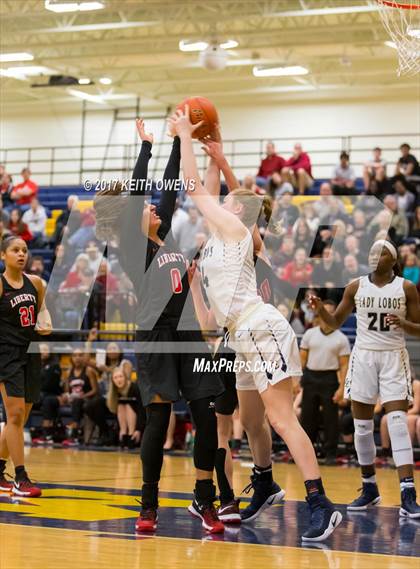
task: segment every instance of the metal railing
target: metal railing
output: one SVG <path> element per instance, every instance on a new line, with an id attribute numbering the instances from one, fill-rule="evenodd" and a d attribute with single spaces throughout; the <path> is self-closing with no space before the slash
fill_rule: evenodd
<path id="1" fill-rule="evenodd" d="M 9 173 L 13 176 L 18 175 L 22 167 L 27 166 L 31 168 L 34 178 L 40 185 L 81 184 L 85 179 L 126 178 L 130 175 L 137 157 L 138 145 L 130 143 L 118 144 L 90 144 L 58 146 L 20 147 L 0 149 L 0 163 L 5 164 Z M 399 156 L 399 145 L 403 142 L 410 142 L 414 155 L 420 152 L 420 137 L 418 133 L 372 134 L 335 136 L 287 137 L 270 139 L 275 142 L 278 153 L 287 158 L 291 155 L 291 150 L 295 141 L 300 141 L 311 157 L 315 178 L 331 177 L 331 169 L 339 163 L 339 153 L 344 150 L 351 153 L 351 163 L 359 177 L 362 172 L 362 165 L 370 158 L 372 147 L 379 146 L 383 149 L 384 158 L 390 163 L 392 169 Z M 228 139 L 224 141 L 224 151 L 229 162 L 239 177 L 251 173 L 255 174 L 263 156 L 267 139 Z M 151 163 L 149 171 L 150 176 L 156 179 L 162 176 L 170 150 L 171 141 L 154 143 L 154 158 Z M 199 153 L 199 166 L 203 173 L 206 165 L 206 156 Z"/>

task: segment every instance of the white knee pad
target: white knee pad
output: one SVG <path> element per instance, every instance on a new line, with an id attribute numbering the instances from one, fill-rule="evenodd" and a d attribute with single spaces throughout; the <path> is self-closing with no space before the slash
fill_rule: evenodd
<path id="1" fill-rule="evenodd" d="M 355 432 L 354 437 L 354 443 L 357 454 L 358 461 L 361 466 L 374 464 L 376 453 L 376 449 L 373 432 L 374 432 L 374 424 L 373 420 L 366 420 L 354 419 Z"/>
<path id="2" fill-rule="evenodd" d="M 393 411 L 387 414 L 387 422 L 388 430 L 391 442 L 392 452 L 393 457 L 396 467 L 413 464 L 413 452 L 411 440 L 409 434 L 407 423 L 407 414 L 403 411 Z"/>

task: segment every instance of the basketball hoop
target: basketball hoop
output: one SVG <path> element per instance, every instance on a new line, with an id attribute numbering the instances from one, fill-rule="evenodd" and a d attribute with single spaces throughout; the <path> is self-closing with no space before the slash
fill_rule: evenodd
<path id="1" fill-rule="evenodd" d="M 420 72 L 420 0 L 407 0 L 404 2 L 399 2 L 392 0 L 375 0 L 379 7 L 379 11 L 384 26 L 390 35 L 394 47 L 398 50 L 399 60 L 398 75 L 406 74 L 413 75 Z"/>

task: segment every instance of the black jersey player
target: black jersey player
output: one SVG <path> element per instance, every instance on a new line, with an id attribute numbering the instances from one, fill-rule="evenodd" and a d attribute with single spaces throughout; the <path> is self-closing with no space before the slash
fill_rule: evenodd
<path id="1" fill-rule="evenodd" d="M 141 443 L 141 457 L 143 469 L 142 509 L 136 524 L 137 531 L 153 531 L 157 526 L 158 486 L 163 460 L 163 448 L 171 411 L 171 403 L 179 399 L 181 394 L 188 401 L 196 428 L 196 436 L 194 450 L 194 463 L 197 470 L 197 476 L 193 514 L 201 518 L 205 529 L 214 533 L 223 531 L 223 525 L 218 519 L 213 504 L 215 497 L 215 487 L 212 480 L 217 446 L 217 427 L 213 401 L 215 397 L 224 390 L 219 375 L 207 372 L 193 373 L 194 353 L 177 353 L 176 343 L 204 342 L 196 321 L 193 304 L 189 294 L 189 285 L 185 259 L 176 243 L 171 231 L 171 225 L 177 194 L 173 187 L 163 191 L 158 206 L 148 204 L 143 198 L 153 140 L 153 136 L 145 133 L 143 121 L 139 119 L 136 124 L 142 144 L 139 156 L 133 172 L 130 196 L 122 213 L 116 221 L 121 265 L 134 284 L 137 300 L 136 324 L 138 328 L 136 340 L 150 346 L 155 345 L 156 349 L 137 355 L 137 369 L 142 400 L 146 410 L 147 420 Z M 179 179 L 180 159 L 180 140 L 175 136 L 168 163 L 164 175 L 164 181 Z M 160 342 L 174 345 L 174 353 L 163 353 L 159 346 Z M 97 206 L 97 224 L 101 222 L 101 207 L 98 199 Z M 208 352 L 200 355 L 212 359 Z M 181 316 L 183 329 L 178 329 Z"/>
<path id="2" fill-rule="evenodd" d="M 9 237 L 3 241 L 1 248 L 1 258 L 5 265 L 5 271 L 0 277 L 0 391 L 5 409 L 7 422 L 0 438 L 0 491 L 7 491 L 19 496 L 36 497 L 41 495 L 41 490 L 30 481 L 24 466 L 24 448 L 23 429 L 33 404 L 39 400 L 40 392 L 40 355 L 36 353 L 28 353 L 29 344 L 37 339 L 38 334 L 45 335 L 51 333 L 51 323 L 49 315 L 43 303 L 44 291 L 41 279 L 37 276 L 24 274 L 24 270 L 28 257 L 28 251 L 26 243 L 18 237 Z M 13 484 L 6 479 L 4 473 L 9 454 L 15 467 L 15 479 Z"/>

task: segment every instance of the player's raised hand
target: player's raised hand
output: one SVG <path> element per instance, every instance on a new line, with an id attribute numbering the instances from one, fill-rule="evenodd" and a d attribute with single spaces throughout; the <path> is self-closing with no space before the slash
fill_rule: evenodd
<path id="1" fill-rule="evenodd" d="M 202 148 L 207 155 L 211 158 L 218 164 L 220 163 L 225 159 L 221 143 L 213 140 L 209 138 L 199 140 L 203 144 Z"/>
<path id="2" fill-rule="evenodd" d="M 143 119 L 137 117 L 136 122 L 136 126 L 139 136 L 142 141 L 147 141 L 153 144 L 154 140 L 153 134 L 145 132 L 145 127 Z"/>
<path id="3" fill-rule="evenodd" d="M 394 326 L 398 328 L 402 328 L 405 322 L 405 320 L 401 317 L 395 314 L 387 314 L 385 320 L 386 324 L 392 326 Z"/>
<path id="4" fill-rule="evenodd" d="M 204 121 L 201 121 L 195 124 L 192 124 L 190 118 L 189 106 L 190 105 L 186 104 L 184 110 L 179 109 L 168 119 L 169 130 L 174 129 L 178 136 L 185 135 L 192 135 L 196 129 L 197 129 L 202 125 Z"/>

